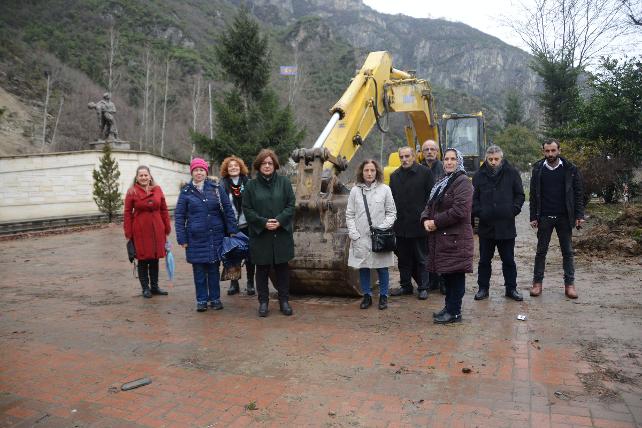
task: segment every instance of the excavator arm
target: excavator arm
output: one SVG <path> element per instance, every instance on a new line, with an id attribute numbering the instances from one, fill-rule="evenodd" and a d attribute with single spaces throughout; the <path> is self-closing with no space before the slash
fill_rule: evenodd
<path id="1" fill-rule="evenodd" d="M 427 139 L 439 140 L 439 134 L 431 87 L 427 81 L 416 78 L 410 73 L 394 69 L 389 52 L 370 52 L 365 62 L 337 103 L 330 110 L 331 118 L 312 148 L 295 150 L 291 157 L 298 165 L 296 180 L 296 210 L 294 228 L 295 258 L 291 263 L 291 288 L 292 292 L 343 295 L 359 295 L 358 272 L 347 266 L 349 240 L 345 224 L 345 212 L 349 191 L 339 180 L 339 174 L 345 170 L 376 124 L 385 133 L 386 115 L 391 112 L 406 113 L 409 120 L 405 132 L 408 145 L 413 148 Z"/>

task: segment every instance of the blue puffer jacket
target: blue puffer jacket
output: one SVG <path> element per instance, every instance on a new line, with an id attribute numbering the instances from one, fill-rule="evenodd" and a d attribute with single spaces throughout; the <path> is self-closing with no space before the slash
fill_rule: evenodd
<path id="1" fill-rule="evenodd" d="M 202 194 L 191 182 L 181 190 L 175 210 L 175 227 L 178 245 L 187 244 L 186 256 L 188 263 L 213 263 L 219 261 L 218 250 L 225 235 L 238 232 L 237 226 L 233 210 L 228 197 L 218 184 L 209 180 L 205 180 Z M 222 203 L 224 214 L 221 209 Z"/>

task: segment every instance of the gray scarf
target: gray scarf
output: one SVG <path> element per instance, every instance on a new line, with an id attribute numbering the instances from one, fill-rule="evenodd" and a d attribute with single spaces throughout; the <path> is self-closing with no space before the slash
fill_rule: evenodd
<path id="1" fill-rule="evenodd" d="M 434 185 L 431 191 L 429 200 L 433 200 L 434 198 L 438 198 L 447 186 L 449 182 L 449 180 L 456 172 L 461 171 L 464 173 L 466 172 L 464 166 L 464 161 L 460 151 L 449 147 L 446 151 L 455 151 L 457 156 L 457 165 L 455 169 L 452 173 L 448 173 Z"/>

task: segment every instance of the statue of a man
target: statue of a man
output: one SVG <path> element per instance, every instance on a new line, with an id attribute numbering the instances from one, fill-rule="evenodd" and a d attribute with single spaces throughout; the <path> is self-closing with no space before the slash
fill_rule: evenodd
<path id="1" fill-rule="evenodd" d="M 115 117 L 116 109 L 114 104 L 111 100 L 111 97 L 109 93 L 104 93 L 102 99 L 97 103 L 90 102 L 88 105 L 88 109 L 95 109 L 98 117 L 99 127 L 99 139 L 108 140 L 111 138 L 113 140 L 118 140 L 118 133 L 115 122 Z"/>

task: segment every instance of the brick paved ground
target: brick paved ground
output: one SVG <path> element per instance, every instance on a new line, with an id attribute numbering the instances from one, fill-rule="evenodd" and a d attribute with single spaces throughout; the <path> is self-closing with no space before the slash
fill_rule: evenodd
<path id="1" fill-rule="evenodd" d="M 469 275 L 463 324 L 436 327 L 430 313 L 441 308 L 443 299 L 434 295 L 425 303 L 409 297 L 392 299 L 388 311 L 358 310 L 358 299 L 303 297 L 293 298 L 294 317 L 284 317 L 273 307 L 268 318 L 257 318 L 255 299 L 247 296 L 223 297 L 225 310 L 195 313 L 191 270 L 177 254 L 178 278 L 168 297 L 141 298 L 127 262 L 119 226 L 92 231 L 0 243 L 0 427 L 19 426 L 75 427 L 350 426 L 384 427 L 427 426 L 552 427 L 563 426 L 626 427 L 642 426 L 642 339 L 642 267 L 637 260 L 577 260 L 579 301 L 565 299 L 562 286 L 553 285 L 561 277 L 559 258 L 551 257 L 543 297 L 518 303 L 504 299 L 496 273 L 489 301 L 473 302 L 474 277 Z M 526 286 L 532 265 L 532 238 L 525 234 L 518 242 L 519 283 Z M 127 392 L 118 391 L 121 383 L 145 376 L 151 377 L 153 384 Z M 526 322 L 515 319 L 520 312 L 529 315 Z"/>

